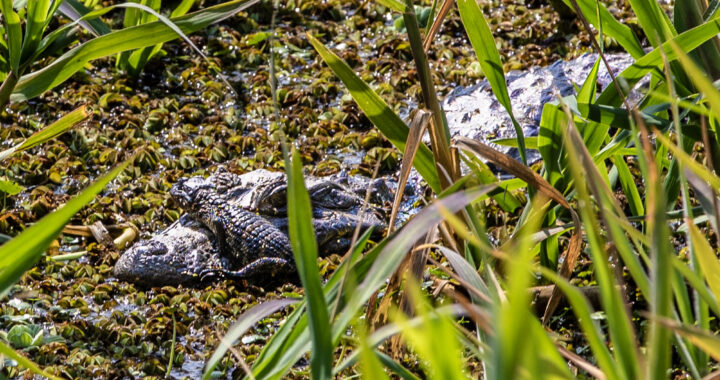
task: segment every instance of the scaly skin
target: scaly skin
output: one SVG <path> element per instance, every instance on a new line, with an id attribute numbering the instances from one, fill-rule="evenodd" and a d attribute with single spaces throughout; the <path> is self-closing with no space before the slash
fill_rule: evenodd
<path id="1" fill-rule="evenodd" d="M 214 270 L 227 277 L 243 278 L 294 272 L 294 267 L 291 247 L 288 237 L 265 218 L 236 206 L 229 204 L 216 193 L 214 189 L 205 182 L 199 179 L 192 178 L 188 180 L 182 179 L 171 188 L 171 195 L 195 220 L 199 221 L 212 232 L 217 238 L 220 254 L 230 258 L 242 268 L 236 271 L 220 269 Z"/>
<path id="2" fill-rule="evenodd" d="M 287 208 L 286 179 L 283 173 L 258 170 L 241 175 L 233 174 L 223 167 L 218 167 L 215 173 L 208 178 L 196 177 L 184 180 L 171 191 L 177 201 L 187 212 L 169 227 L 146 240 L 139 241 L 126 251 L 116 264 L 113 273 L 118 279 L 144 286 L 182 285 L 189 286 L 204 285 L 215 279 L 216 275 L 247 280 L 254 283 L 262 283 L 288 280 L 286 276 L 278 276 L 273 280 L 269 274 L 285 272 L 295 280 L 293 262 L 287 241 Z M 323 256 L 333 253 L 344 254 L 350 247 L 355 229 L 360 227 L 360 233 L 372 227 L 374 238 L 381 238 L 385 229 L 384 210 L 394 197 L 389 187 L 393 180 L 384 178 L 372 181 L 362 177 L 340 175 L 328 177 L 305 177 L 313 208 L 313 223 L 319 254 Z M 255 223 L 260 223 L 263 230 L 272 232 L 261 237 L 254 233 Z M 365 212 L 360 214 L 366 193 L 371 188 L 370 202 Z M 265 242 L 266 249 L 249 246 Z M 208 192 L 212 194 L 207 200 L 201 192 Z M 242 231 L 247 231 L 250 237 L 246 241 Z M 195 215 L 206 215 L 198 221 Z M 270 223 L 274 229 L 267 226 L 263 219 Z M 277 235 L 277 229 L 285 235 Z M 415 202 L 410 198 L 407 204 Z M 273 247 L 279 241 L 284 243 Z"/>

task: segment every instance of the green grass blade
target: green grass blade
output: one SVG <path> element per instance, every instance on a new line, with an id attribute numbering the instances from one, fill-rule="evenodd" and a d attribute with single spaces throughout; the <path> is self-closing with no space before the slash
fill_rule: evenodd
<path id="1" fill-rule="evenodd" d="M 311 378 L 316 379 L 332 379 L 333 347 L 329 328 L 330 324 L 327 304 L 325 299 L 320 276 L 317 266 L 318 253 L 312 219 L 313 213 L 309 195 L 305 186 L 302 171 L 302 162 L 299 154 L 294 148 L 290 156 L 286 155 L 285 162 L 288 181 L 287 191 L 288 213 L 288 230 L 298 271 L 306 296 L 310 332 L 312 337 L 311 368 Z"/>
<path id="2" fill-rule="evenodd" d="M 459 340 L 455 338 L 458 329 L 452 319 L 447 316 L 436 312 L 427 302 L 421 293 L 419 286 L 416 282 L 412 282 L 404 288 L 414 306 L 414 309 L 420 320 L 419 325 L 410 325 L 408 317 L 399 310 L 390 317 L 400 327 L 404 342 L 411 346 L 421 359 L 420 364 L 430 379 L 469 379 L 463 371 L 464 366 L 463 359 L 463 350 Z M 443 348 L 438 350 L 438 346 Z"/>
<path id="3" fill-rule="evenodd" d="M 346 86 L 355 101 L 368 118 L 389 141 L 400 151 L 404 150 L 409 131 L 408 127 L 372 89 L 354 73 L 352 69 L 341 59 L 310 34 L 307 34 L 307 38 L 324 61 Z M 441 188 L 432 153 L 425 144 L 421 143 L 415 157 L 413 164 L 418 171 L 435 193 L 439 193 Z"/>
<path id="4" fill-rule="evenodd" d="M 337 341 L 345 332 L 347 327 L 352 319 L 374 292 L 385 283 L 385 279 L 389 277 L 401 263 L 405 255 L 416 241 L 442 220 L 443 212 L 454 213 L 462 209 L 480 196 L 490 191 L 496 186 L 484 186 L 478 190 L 470 192 L 461 191 L 436 201 L 417 215 L 393 236 L 374 261 L 371 268 L 365 276 L 363 281 L 351 295 L 344 308 L 333 325 L 333 341 Z"/>
<path id="5" fill-rule="evenodd" d="M 202 379 L 207 380 L 211 378 L 212 373 L 217 365 L 227 352 L 232 345 L 250 329 L 254 325 L 260 320 L 292 304 L 297 302 L 297 300 L 289 299 L 281 299 L 264 302 L 243 313 L 223 337 L 221 341 L 206 364 Z"/>
<path id="6" fill-rule="evenodd" d="M 89 61 L 121 52 L 154 45 L 172 40 L 178 37 L 176 29 L 187 35 L 232 16 L 240 10 L 258 2 L 260 0 L 236 0 L 200 10 L 179 18 L 172 20 L 177 29 L 172 28 L 161 21 L 154 22 L 125 29 L 95 38 L 69 51 L 44 68 L 26 76 L 22 77 L 11 97 L 11 101 L 21 101 L 36 97 L 63 82 L 83 67 Z"/>
<path id="7" fill-rule="evenodd" d="M 668 40 L 678 34 L 669 18 L 660 7 L 660 2 L 653 0 L 628 0 L 638 19 L 638 22 L 644 31 L 652 46 L 657 47 L 663 42 Z"/>
<path id="8" fill-rule="evenodd" d="M 571 123 L 565 135 L 566 146 L 568 150 L 569 164 L 577 192 L 577 199 L 583 206 L 579 208 L 588 242 L 590 254 L 594 264 L 596 278 L 600 292 L 602 305 L 607 315 L 608 329 L 614 349 L 615 358 L 618 364 L 622 378 L 630 380 L 637 378 L 640 372 L 638 355 L 633 327 L 630 317 L 626 312 L 624 300 L 620 291 L 618 281 L 613 272 L 603 238 L 603 232 L 593 205 L 590 191 L 594 193 L 596 202 L 601 209 L 614 209 L 607 197 L 603 197 L 604 182 L 600 180 L 595 166 L 580 137 Z"/>
<path id="9" fill-rule="evenodd" d="M 634 58 L 637 59 L 645 54 L 633 31 L 626 25 L 618 21 L 608 10 L 603 4 L 596 0 L 576 0 L 581 11 L 587 20 L 596 27 L 598 27 L 598 14 L 597 10 L 599 10 L 603 33 L 615 39 L 623 48 L 627 52 Z M 569 0 L 563 0 L 568 7 L 573 8 Z"/>
<path id="10" fill-rule="evenodd" d="M 67 114 L 52 124 L 37 132 L 32 135 L 21 144 L 0 152 L 0 162 L 17 152 L 28 149 L 45 142 L 65 132 L 87 118 L 90 115 L 85 106 L 83 106 Z"/>
<path id="11" fill-rule="evenodd" d="M 77 0 L 64 0 L 60 5 L 58 9 L 64 16 L 74 21 L 78 20 L 91 11 Z M 81 26 L 96 36 L 107 34 L 111 32 L 111 28 L 100 19 L 96 19 L 79 21 Z"/>
<path id="12" fill-rule="evenodd" d="M 708 170 L 708 168 L 696 161 L 684 151 L 673 143 L 665 136 L 659 133 L 655 135 L 656 140 L 663 144 L 684 167 L 685 168 L 691 170 L 694 174 L 707 183 L 713 188 L 716 193 L 720 192 L 720 178 Z"/>
<path id="13" fill-rule="evenodd" d="M 527 164 L 525 144 L 523 131 L 519 124 L 516 120 L 513 112 L 510 98 L 507 90 L 502 63 L 491 31 L 484 16 L 475 0 L 458 0 L 457 4 L 463 24 L 470 40 L 482 69 L 494 93 L 498 100 L 509 114 L 513 124 L 518 142 L 518 149 L 523 163 Z"/>
<path id="14" fill-rule="evenodd" d="M 693 223 L 688 223 L 690 235 L 703 274 L 712 292 L 716 297 L 720 297 L 720 263 L 713 248 L 711 247 L 706 238 Z"/>
<path id="15" fill-rule="evenodd" d="M 47 19 L 52 18 L 54 12 L 53 5 L 50 0 L 36 0 L 27 2 L 26 16 L 25 34 L 22 47 L 21 61 L 25 61 L 32 55 L 40 43 L 45 27 Z"/>
<path id="16" fill-rule="evenodd" d="M 623 156 L 616 155 L 611 158 L 618 171 L 618 177 L 620 181 L 623 192 L 626 196 L 632 214 L 636 216 L 644 215 L 645 211 L 641 197 L 636 184 L 635 179 L 632 175 L 625 161 Z"/>
<path id="17" fill-rule="evenodd" d="M 682 47 L 686 53 L 691 51 L 712 38 L 720 32 L 720 19 L 714 19 L 676 36 L 662 44 L 662 48 L 667 54 L 667 59 L 672 62 L 677 58 L 669 43 L 673 42 Z M 629 88 L 631 88 L 650 71 L 660 79 L 665 78 L 662 69 L 664 64 L 660 48 L 656 48 L 640 58 L 637 59 L 635 63 L 621 72 L 616 78 L 622 82 L 626 82 Z M 615 86 L 608 86 L 601 94 L 596 103 L 617 106 L 622 102 Z"/>
<path id="18" fill-rule="evenodd" d="M 67 114 L 49 126 L 38 132 L 32 135 L 20 145 L 19 150 L 29 149 L 45 142 L 63 133 L 87 118 L 90 114 L 85 105 Z"/>
<path id="19" fill-rule="evenodd" d="M 376 0 L 377 3 L 389 8 L 395 11 L 400 12 L 404 12 L 406 8 L 406 6 L 402 1 L 398 0 Z"/>
<path id="20" fill-rule="evenodd" d="M 546 268 L 538 267 L 543 276 L 551 280 L 554 284 L 560 288 L 565 295 L 583 331 L 594 356 L 603 372 L 608 380 L 621 379 L 621 375 L 617 372 L 618 370 L 617 365 L 614 361 L 605 343 L 602 330 L 598 324 L 592 317 L 592 311 L 588 301 L 579 289 L 574 287 L 566 280 L 560 276 Z"/>
<path id="21" fill-rule="evenodd" d="M 1 354 L 11 359 L 16 361 L 19 365 L 29 370 L 33 373 L 47 378 L 53 380 L 60 380 L 61 378 L 52 375 L 47 373 L 40 368 L 33 362 L 21 355 L 16 352 L 2 341 L 0 341 L 0 354 Z"/>
<path id="22" fill-rule="evenodd" d="M 4 293 L 14 283 L 29 269 L 35 264 L 45 250 L 61 231 L 64 226 L 77 212 L 94 198 L 104 187 L 108 183 L 127 167 L 132 160 L 128 160 L 97 180 L 77 196 L 55 211 L 49 214 L 14 238 L 0 247 L 0 294 Z"/>
<path id="23" fill-rule="evenodd" d="M 577 102 L 590 104 L 594 102 L 596 95 L 597 83 L 597 79 L 598 73 L 602 59 L 598 57 L 592 69 L 577 94 Z"/>
<path id="24" fill-rule="evenodd" d="M 20 17 L 13 9 L 12 4 L 12 0 L 0 0 L 0 11 L 3 15 L 3 19 L 7 36 L 7 47 L 9 55 L 9 61 L 11 69 L 14 72 L 19 76 L 19 68 L 21 60 L 22 42 L 22 30 Z"/>

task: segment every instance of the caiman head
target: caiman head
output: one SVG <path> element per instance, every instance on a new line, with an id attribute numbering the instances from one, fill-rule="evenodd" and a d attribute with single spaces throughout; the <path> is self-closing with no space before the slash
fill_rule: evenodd
<path id="1" fill-rule="evenodd" d="M 222 259 L 217 252 L 213 243 L 214 236 L 200 223 L 194 220 L 187 215 L 183 215 L 167 229 L 148 240 L 139 241 L 123 253 L 113 269 L 113 275 L 121 280 L 135 283 L 142 286 L 187 285 L 193 285 L 200 284 L 203 272 L 209 269 L 223 266 Z"/>
<path id="2" fill-rule="evenodd" d="M 198 210 L 207 200 L 211 193 L 215 191 L 215 187 L 210 183 L 201 177 L 192 177 L 190 178 L 180 178 L 172 187 L 170 191 L 171 196 L 184 210 Z"/>

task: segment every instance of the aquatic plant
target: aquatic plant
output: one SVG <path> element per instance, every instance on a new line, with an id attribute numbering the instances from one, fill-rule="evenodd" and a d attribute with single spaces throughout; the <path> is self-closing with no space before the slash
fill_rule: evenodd
<path id="1" fill-rule="evenodd" d="M 366 378 L 387 378 L 386 372 L 410 380 L 417 370 L 432 378 L 575 378 L 575 370 L 593 377 L 610 379 L 667 378 L 672 369 L 695 379 L 717 375 L 709 358 L 720 359 L 720 339 L 712 333 L 711 316 L 720 316 L 717 249 L 720 179 L 713 169 L 717 163 L 720 94 L 712 82 L 711 59 L 719 30 L 717 1 L 706 10 L 701 0 L 676 8 L 672 23 L 657 2 L 630 1 L 652 50 L 646 53 L 634 31 L 617 21 L 605 6 L 595 1 L 566 1 L 589 31 L 591 23 L 601 34 L 589 38 L 600 55 L 594 69 L 573 97 L 560 98 L 543 109 L 539 136 L 526 139 L 515 121 L 518 138 L 511 144 L 519 148 L 524 162 L 526 149 L 537 148 L 544 160 L 532 169 L 479 142 L 461 137 L 451 144 L 424 56 L 433 39 L 424 46 L 411 1 L 381 0 L 381 4 L 403 16 L 422 91 L 425 111 L 419 111 L 410 127 L 338 56 L 310 34 L 308 40 L 343 82 L 367 118 L 404 154 L 403 175 L 411 162 L 437 194 L 437 199 L 399 230 L 360 257 L 367 240 L 362 237 L 321 291 L 306 289 L 305 296 L 247 371 L 257 378 L 280 378 L 308 351 L 311 357 L 311 378 L 351 375 L 357 362 Z M 486 199 L 509 182 L 493 178 L 479 157 L 516 176 L 526 188 L 529 199 L 511 236 L 494 244 L 485 229 Z M 484 73 L 500 103 L 513 115 L 500 59 L 490 28 L 475 0 L 457 0 L 459 13 Z M 612 85 L 597 93 L 597 70 L 603 64 L 604 36 L 611 37 L 637 61 L 618 75 Z M 429 307 L 418 289 L 415 261 L 423 268 L 429 252 L 434 276 L 444 280 L 444 302 L 451 305 Z M 589 351 L 580 354 L 553 329 L 562 294 L 571 306 L 562 318 L 573 314 Z M 258 306 L 240 318 L 227 336 L 239 337 L 257 320 L 287 304 L 278 301 Z M 577 288 L 571 283 L 579 256 L 589 259 L 597 288 Z M 531 308 L 531 286 L 552 283 L 539 318 Z M 651 86 L 636 105 L 626 101 L 631 89 L 648 73 L 652 77 Z M 311 254 L 302 244 L 312 233 L 292 235 L 298 255 Z M 209 361 L 204 378 L 208 378 L 227 347 L 222 345 Z M 423 129 L 429 125 L 433 151 L 419 142 Z M 455 149 L 462 151 L 471 170 L 463 176 L 458 169 L 461 155 Z M 387 315 L 399 291 L 409 298 Z M 420 361 L 407 361 L 402 342 L 411 348 Z M 319 325 L 329 325 L 331 339 L 316 332 Z M 668 220 L 679 217 L 684 223 L 671 231 Z M 326 304 L 328 313 L 309 312 Z M 439 234 L 443 244 L 428 244 Z M 441 11 L 430 25 L 442 23 Z M 592 303 L 588 296 L 593 290 L 599 295 Z M 299 205 L 300 213 L 309 212 L 308 205 Z M 634 299 L 637 306 L 629 310 L 628 299 Z M 341 357 L 328 358 L 341 347 Z M 440 8 L 451 7 L 454 1 L 445 1 Z M 288 175 L 298 175 L 287 164 Z M 680 359 L 671 362 L 671 351 Z M 376 301 L 380 290 L 385 300 Z"/>
<path id="2" fill-rule="evenodd" d="M 80 18 L 48 32 L 50 23 L 61 4 L 61 0 L 30 1 L 25 3 L 20 13 L 14 11 L 12 0 L 1 0 L 0 11 L 3 16 L 3 28 L 0 33 L 6 35 L 0 42 L 0 78 L 3 82 L 0 86 L 0 107 L 9 101 L 18 102 L 36 97 L 60 84 L 93 60 L 127 51 L 155 46 L 199 30 L 229 17 L 259 0 L 235 0 L 210 7 L 173 19 L 171 23 L 166 20 L 160 20 L 130 27 L 96 36 L 71 48 L 78 25 L 88 25 L 82 23 L 97 18 L 118 7 L 145 7 L 131 3 L 114 5 L 84 14 L 76 13 Z M 33 64 L 43 59 L 57 57 L 49 64 L 36 71 L 28 72 Z M 141 60 L 132 64 L 139 69 Z M 23 20 L 19 14 L 25 15 L 24 30 L 23 34 Z M 91 32 L 99 32 L 94 28 L 90 28 Z"/>
<path id="3" fill-rule="evenodd" d="M 151 59 L 162 50 L 162 44 L 158 44 L 153 46 L 135 50 L 122 52 L 117 57 L 116 64 L 119 69 L 124 70 L 132 77 L 137 77 L 150 59 Z M 123 26 L 126 28 L 148 23 L 158 20 L 156 16 L 138 9 L 132 8 L 127 8 L 123 20 Z M 183 0 L 175 6 L 170 15 L 170 19 L 184 15 L 189 11 L 197 0 Z M 135 2 L 146 6 L 156 12 L 160 12 L 162 4 L 162 0 L 136 0 Z"/>

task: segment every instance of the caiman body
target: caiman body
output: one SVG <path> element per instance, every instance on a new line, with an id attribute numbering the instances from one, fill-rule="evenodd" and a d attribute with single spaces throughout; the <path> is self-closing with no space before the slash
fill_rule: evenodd
<path id="1" fill-rule="evenodd" d="M 175 223 L 150 239 L 139 242 L 125 252 L 116 264 L 113 274 L 120 279 L 148 286 L 178 285 L 182 284 L 192 286 L 221 276 L 252 281 L 261 281 L 278 276 L 294 277 L 295 268 L 287 232 L 286 176 L 282 173 L 259 170 L 238 176 L 221 168 L 209 178 L 195 177 L 181 180 L 171 188 L 171 195 L 186 212 Z M 371 227 L 378 237 L 385 228 L 383 206 L 391 201 L 393 195 L 386 180 L 370 180 L 362 177 L 332 176 L 327 178 L 307 177 L 306 183 L 313 207 L 313 222 L 320 254 L 343 253 L 348 249 L 356 226 L 360 225 L 362 231 Z M 367 189 L 372 189 L 367 211 L 360 215 Z"/>

